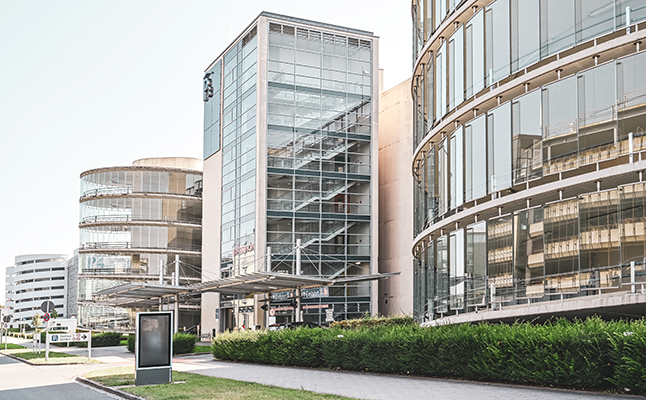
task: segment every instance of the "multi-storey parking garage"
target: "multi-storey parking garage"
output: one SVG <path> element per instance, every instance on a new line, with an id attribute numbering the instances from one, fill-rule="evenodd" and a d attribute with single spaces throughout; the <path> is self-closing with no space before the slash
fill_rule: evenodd
<path id="1" fill-rule="evenodd" d="M 178 255 L 180 261 L 179 282 L 182 286 L 201 281 L 201 228 L 202 206 L 202 176 L 200 160 L 180 158 L 141 159 L 131 166 L 103 168 L 87 171 L 81 174 L 79 271 L 79 319 L 83 325 L 101 328 L 132 328 L 133 308 L 127 309 L 104 304 L 95 298 L 96 292 L 129 282 L 159 282 L 170 283 L 176 268 L 168 268 Z M 180 305 L 180 326 L 190 326 L 199 323 L 199 298 L 183 301 Z"/>
<path id="2" fill-rule="evenodd" d="M 65 255 L 57 254 L 38 254 L 34 255 L 23 255 L 15 257 L 15 265 L 7 268 L 7 306 L 11 311 L 12 319 L 10 324 L 13 328 L 21 323 L 31 323 L 33 318 L 37 313 L 42 316 L 41 306 L 44 301 L 51 301 L 54 305 L 54 310 L 62 317 L 68 316 L 66 306 L 67 283 L 66 278 L 67 260 Z"/>
<path id="3" fill-rule="evenodd" d="M 551 299 L 587 308 L 585 301 L 603 303 L 613 296 L 615 304 L 644 302 L 640 295 L 626 296 L 626 292 L 643 292 L 641 282 L 646 282 L 646 249 L 645 222 L 646 183 L 642 172 L 646 167 L 646 79 L 640 67 L 646 65 L 646 52 L 642 52 L 646 29 L 646 2 L 619 0 L 552 0 L 530 1 L 508 0 L 414 0 L 412 6 L 414 29 L 414 74 L 411 88 L 415 105 L 415 145 L 412 168 L 416 183 L 413 251 L 417 260 L 415 268 L 415 313 L 419 320 L 466 314 L 496 309 L 527 309 L 512 316 L 542 313 L 533 303 L 541 303 L 546 314 L 573 307 L 548 305 Z"/>

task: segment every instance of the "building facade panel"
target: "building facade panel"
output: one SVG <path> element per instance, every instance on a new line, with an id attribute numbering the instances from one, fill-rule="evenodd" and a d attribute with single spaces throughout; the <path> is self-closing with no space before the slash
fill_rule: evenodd
<path id="1" fill-rule="evenodd" d="M 645 252 L 636 250 L 624 258 L 629 249 L 642 249 L 643 242 L 637 239 L 634 247 L 621 247 L 634 238 L 630 216 L 623 217 L 622 191 L 631 191 L 641 183 L 643 121 L 643 84 L 633 71 L 646 60 L 640 46 L 645 7 L 643 3 L 604 0 L 585 2 L 495 0 L 458 2 L 452 10 L 450 2 L 413 1 L 415 49 L 412 88 L 416 119 L 412 172 L 416 180 L 414 239 L 415 269 L 419 277 L 433 275 L 432 291 L 419 279 L 416 284 L 415 315 L 428 319 L 500 307 L 548 301 L 556 296 L 575 297 L 633 289 L 626 284 L 640 282 Z M 451 50 L 452 45 L 464 43 L 459 52 Z"/>
<path id="2" fill-rule="evenodd" d="M 32 319 L 37 313 L 42 317 L 43 313 L 40 308 L 41 304 L 46 301 L 53 301 L 55 309 L 60 317 L 68 317 L 67 296 L 67 271 L 68 265 L 66 256 L 61 254 L 36 254 L 31 255 L 16 256 L 14 266 L 7 269 L 7 292 L 11 300 L 6 305 L 12 309 L 12 316 L 11 327 L 16 327 L 21 323 L 31 323 Z"/>

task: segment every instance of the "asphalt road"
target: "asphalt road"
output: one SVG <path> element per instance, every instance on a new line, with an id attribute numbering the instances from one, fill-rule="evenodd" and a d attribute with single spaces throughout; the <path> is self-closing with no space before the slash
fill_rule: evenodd
<path id="1" fill-rule="evenodd" d="M 115 398 L 73 382 L 73 377 L 85 371 L 77 366 L 31 366 L 0 354 L 0 400 L 59 400 L 111 400 Z"/>

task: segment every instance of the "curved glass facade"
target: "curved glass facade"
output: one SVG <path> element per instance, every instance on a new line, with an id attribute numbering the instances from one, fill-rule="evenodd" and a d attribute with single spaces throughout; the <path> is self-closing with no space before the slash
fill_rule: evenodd
<path id="1" fill-rule="evenodd" d="M 133 281 L 158 281 L 161 273 L 167 281 L 174 272 L 174 266 L 169 271 L 167 266 L 179 255 L 180 261 L 180 285 L 201 281 L 201 266 L 202 172 L 169 168 L 135 166 L 89 171 L 81 176 L 79 273 L 79 316 L 81 324 L 95 328 L 110 329 L 133 329 L 134 310 L 96 304 L 96 292 Z"/>
<path id="2" fill-rule="evenodd" d="M 625 290 L 646 281 L 646 236 L 641 236 L 641 199 L 646 194 L 639 165 L 646 156 L 646 81 L 638 71 L 646 63 L 646 52 L 641 52 L 638 23 L 646 18 L 646 3 L 633 1 L 543 1 L 496 0 L 483 7 L 472 7 L 475 2 L 465 1 L 453 8 L 450 1 L 413 1 L 415 73 L 411 84 L 415 107 L 414 204 L 415 263 L 414 270 L 414 313 L 419 320 L 472 312 L 485 308 L 548 301 L 556 296 L 575 297 Z M 582 63 L 575 57 L 596 50 Z M 599 43 L 618 43 L 598 48 Z"/>
<path id="3" fill-rule="evenodd" d="M 588 1 L 562 0 L 525 1 L 517 0 L 497 0 L 482 8 L 471 8 L 473 1 L 463 1 L 456 7 L 457 0 L 414 0 L 413 5 L 414 45 L 414 60 L 417 64 L 413 86 L 414 99 L 424 111 L 423 126 L 417 126 L 416 146 L 422 138 L 434 125 L 462 103 L 486 88 L 541 61 L 549 59 L 558 53 L 600 36 L 646 19 L 646 5 L 638 1 L 614 0 L 592 0 Z M 429 43 L 444 20 L 449 20 L 459 18 L 455 25 L 448 25 L 435 35 L 434 42 Z"/>
<path id="4" fill-rule="evenodd" d="M 463 124 L 420 155 L 415 169 L 416 211 L 415 235 L 419 234 L 437 220 L 451 215 L 464 204 L 499 196 L 500 192 L 537 179 L 601 162 L 618 159 L 622 156 L 645 148 L 643 116 L 636 110 L 646 106 L 646 79 L 637 73 L 638 66 L 646 62 L 646 52 L 640 52 L 578 73 L 512 99 Z"/>

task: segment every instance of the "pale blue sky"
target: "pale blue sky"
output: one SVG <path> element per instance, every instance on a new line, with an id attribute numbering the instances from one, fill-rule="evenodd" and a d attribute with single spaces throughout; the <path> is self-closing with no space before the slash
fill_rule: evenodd
<path id="1" fill-rule="evenodd" d="M 138 158 L 162 156 L 202 157 L 202 78 L 204 69 L 262 10 L 370 31 L 380 37 L 380 68 L 385 69 L 384 87 L 388 89 L 407 79 L 411 72 L 411 0 L 389 1 L 383 0 L 269 1 L 128 0 L 28 1 L 0 0 L 0 166 L 2 173 L 0 208 L 3 212 L 0 234 L 0 293 L 4 293 L 4 268 L 13 264 L 15 255 L 42 253 L 71 253 L 78 246 L 79 174 L 86 170 L 105 166 L 128 165 Z"/>

